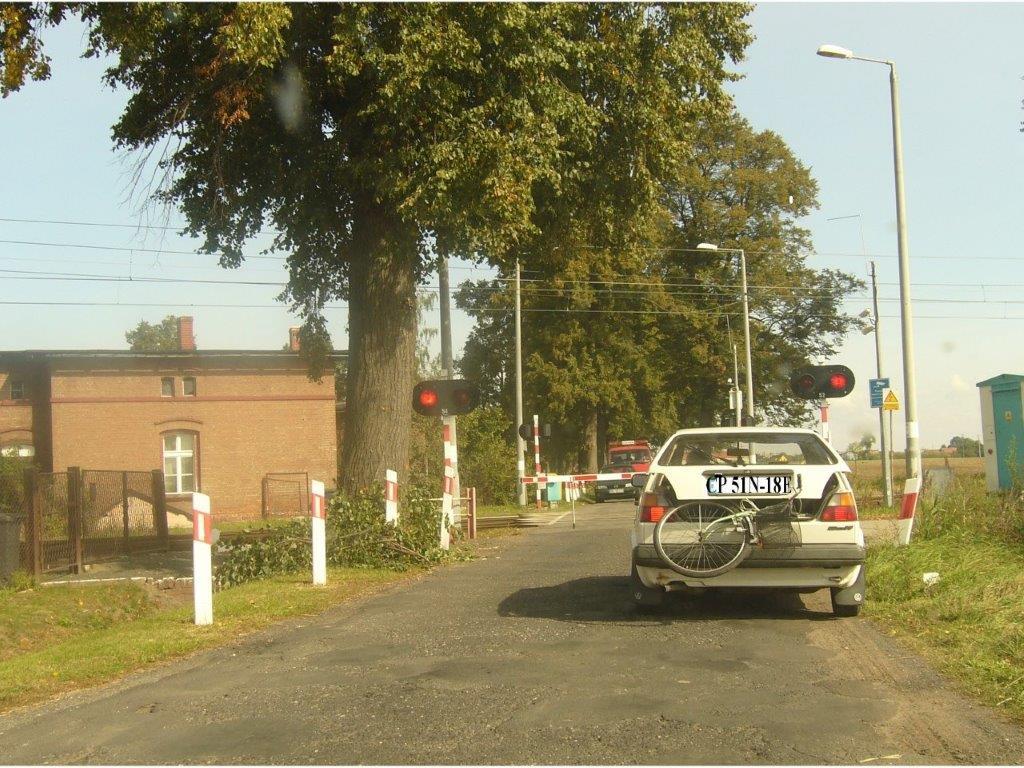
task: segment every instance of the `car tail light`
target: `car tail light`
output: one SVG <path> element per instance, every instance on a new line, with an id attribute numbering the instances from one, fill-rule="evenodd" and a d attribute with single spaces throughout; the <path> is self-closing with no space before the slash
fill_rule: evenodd
<path id="1" fill-rule="evenodd" d="M 661 504 L 657 493 L 648 492 L 642 495 L 640 509 L 640 522 L 657 523 L 666 512 L 666 507 Z"/>
<path id="2" fill-rule="evenodd" d="M 834 493 L 824 510 L 820 516 L 820 521 L 833 522 L 845 522 L 858 520 L 857 509 L 853 493 L 842 491 Z"/>

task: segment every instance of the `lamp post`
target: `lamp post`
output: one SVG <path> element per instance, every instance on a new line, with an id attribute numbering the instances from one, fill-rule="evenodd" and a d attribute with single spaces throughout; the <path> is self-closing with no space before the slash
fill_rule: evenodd
<path id="1" fill-rule="evenodd" d="M 898 238 L 899 271 L 906 423 L 906 462 L 907 476 L 919 477 L 921 473 L 921 459 L 917 416 L 916 387 L 913 340 L 913 327 L 910 288 L 909 257 L 905 204 L 901 127 L 897 73 L 894 61 L 855 56 L 850 50 L 834 45 L 826 44 L 819 47 L 817 53 L 822 57 L 862 61 L 887 65 L 890 70 L 891 107 Z"/>
<path id="2" fill-rule="evenodd" d="M 742 295 L 744 322 L 745 360 L 746 386 L 746 411 L 750 419 L 753 420 L 754 412 L 753 385 L 749 315 L 748 292 L 747 285 L 745 253 L 743 249 L 721 248 L 715 244 L 705 242 L 698 245 L 696 250 L 731 252 L 739 253 L 740 258 Z"/>

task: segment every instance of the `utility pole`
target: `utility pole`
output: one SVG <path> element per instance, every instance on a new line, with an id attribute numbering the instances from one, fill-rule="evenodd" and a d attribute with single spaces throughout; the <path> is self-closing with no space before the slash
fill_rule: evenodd
<path id="1" fill-rule="evenodd" d="M 887 439 L 885 427 L 885 410 L 879 407 L 880 443 L 880 458 L 882 462 L 883 489 L 886 507 L 891 507 L 893 503 L 893 494 L 890 458 L 887 449 Z M 874 331 L 876 350 L 876 358 L 877 378 L 883 378 L 882 347 L 880 332 L 880 320 L 875 262 L 871 260 L 870 264 L 872 287 Z"/>
<path id="2" fill-rule="evenodd" d="M 742 426 L 743 398 L 742 393 L 739 387 L 738 358 L 736 344 L 732 345 L 733 350 L 734 376 L 730 390 L 731 395 L 730 399 L 735 412 L 735 424 L 737 427 Z"/>
<path id="3" fill-rule="evenodd" d="M 525 476 L 525 463 L 524 456 L 526 445 L 522 437 L 518 434 L 519 426 L 523 424 L 522 346 L 521 323 L 521 290 L 520 265 L 517 258 L 515 269 L 515 368 L 516 390 L 516 418 L 517 468 L 518 506 L 526 507 L 526 486 L 519 478 Z"/>
<path id="4" fill-rule="evenodd" d="M 444 257 L 440 260 L 438 269 L 439 287 L 440 331 L 442 365 L 444 370 L 444 378 L 449 379 L 454 378 L 454 370 L 451 331 L 451 309 L 448 258 Z M 461 490 L 458 469 L 458 461 L 456 417 L 452 416 L 443 417 L 443 423 L 450 426 L 450 433 L 454 456 L 453 463 L 454 474 L 453 503 L 455 507 L 460 507 Z"/>

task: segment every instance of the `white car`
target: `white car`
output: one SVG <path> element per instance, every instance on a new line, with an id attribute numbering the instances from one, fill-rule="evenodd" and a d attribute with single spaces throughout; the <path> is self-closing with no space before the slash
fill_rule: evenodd
<path id="1" fill-rule="evenodd" d="M 635 476 L 633 481 L 642 491 L 631 536 L 632 554 L 631 593 L 639 608 L 660 605 L 667 591 L 708 588 L 760 588 L 806 592 L 830 589 L 833 611 L 840 616 L 856 616 L 865 598 L 865 544 L 846 462 L 819 436 L 809 429 L 763 427 L 722 427 L 680 430 L 664 443 L 650 466 L 649 474 Z"/>

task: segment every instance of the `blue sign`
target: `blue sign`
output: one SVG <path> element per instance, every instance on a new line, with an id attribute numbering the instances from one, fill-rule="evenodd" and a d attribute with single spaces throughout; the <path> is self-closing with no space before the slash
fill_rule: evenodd
<path id="1" fill-rule="evenodd" d="M 882 378 L 878 379 L 869 379 L 870 403 L 871 408 L 878 408 L 882 407 L 885 390 L 890 389 L 890 380 L 887 378 Z"/>

